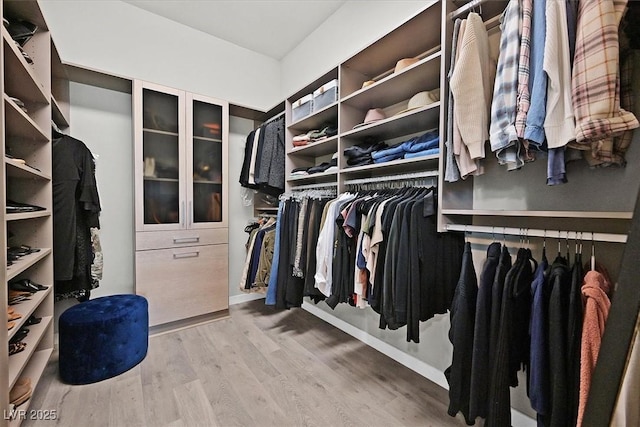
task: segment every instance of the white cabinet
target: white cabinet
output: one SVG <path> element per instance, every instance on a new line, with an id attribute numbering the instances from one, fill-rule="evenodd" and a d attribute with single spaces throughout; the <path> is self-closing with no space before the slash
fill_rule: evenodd
<path id="1" fill-rule="evenodd" d="M 182 321 L 228 309 L 228 262 L 227 171 L 228 103 L 207 97 L 142 81 L 136 80 L 133 86 L 135 161 L 136 288 L 136 292 L 149 299 L 150 326 Z M 192 289 L 188 295 L 180 290 Z"/>

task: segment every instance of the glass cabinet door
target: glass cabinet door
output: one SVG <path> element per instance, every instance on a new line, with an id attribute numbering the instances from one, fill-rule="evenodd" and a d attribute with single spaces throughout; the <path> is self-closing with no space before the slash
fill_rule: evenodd
<path id="1" fill-rule="evenodd" d="M 203 223 L 221 222 L 223 218 L 223 124 L 223 113 L 222 106 L 192 99 L 192 145 L 191 149 L 192 157 L 192 193 L 191 210 L 193 224 Z"/>
<path id="2" fill-rule="evenodd" d="M 156 91 L 144 88 L 142 101 L 143 107 L 142 153 L 143 161 L 143 218 L 144 224 L 177 224 L 181 222 L 180 160 L 179 97 L 175 95 Z"/>

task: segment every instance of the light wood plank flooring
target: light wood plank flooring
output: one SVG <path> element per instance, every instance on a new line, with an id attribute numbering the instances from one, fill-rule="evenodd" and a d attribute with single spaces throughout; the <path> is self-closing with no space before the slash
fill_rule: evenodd
<path id="1" fill-rule="evenodd" d="M 278 311 L 266 306 L 259 300 L 230 307 L 230 318 L 150 338 L 148 355 L 140 365 L 117 377 L 94 384 L 79 386 L 62 385 L 57 376 L 57 352 L 53 357 L 32 400 L 31 409 L 58 410 L 57 421 L 24 421 L 23 426 L 185 426 L 464 426 L 461 418 L 447 416 L 447 392 L 423 377 L 303 310 Z"/>

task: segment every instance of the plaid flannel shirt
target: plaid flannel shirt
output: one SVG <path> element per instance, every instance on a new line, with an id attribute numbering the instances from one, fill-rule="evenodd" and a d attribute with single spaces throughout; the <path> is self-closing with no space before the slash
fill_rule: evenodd
<path id="1" fill-rule="evenodd" d="M 518 64 L 520 53 L 520 44 L 522 25 L 522 16 L 519 0 L 510 0 L 501 18 L 501 26 L 500 55 L 498 63 L 491 109 L 490 141 L 492 151 L 496 152 L 498 159 L 501 164 L 518 162 L 517 144 L 518 140 L 515 127 L 518 87 Z"/>
<path id="2" fill-rule="evenodd" d="M 583 0 L 579 3 L 576 45 L 572 82 L 573 103 L 576 120 L 576 148 L 590 151 L 588 158 L 591 164 L 624 164 L 624 153 L 628 145 L 628 139 L 622 138 L 612 139 L 626 131 L 637 128 L 639 124 L 634 114 L 620 107 L 619 41 L 618 34 L 619 25 L 628 0 Z"/>
<path id="3" fill-rule="evenodd" d="M 530 61 L 531 39 L 533 4 L 533 0 L 522 0 L 522 30 L 520 48 L 520 54 L 518 68 L 517 110 L 515 124 L 516 132 L 519 138 L 524 138 L 524 133 L 526 125 L 526 119 L 530 104 L 529 80 L 530 74 Z"/>

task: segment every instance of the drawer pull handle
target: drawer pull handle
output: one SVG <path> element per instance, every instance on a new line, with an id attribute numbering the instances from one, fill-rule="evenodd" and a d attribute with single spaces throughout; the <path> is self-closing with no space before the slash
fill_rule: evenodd
<path id="1" fill-rule="evenodd" d="M 199 241 L 199 237 L 187 237 L 183 238 L 174 238 L 173 241 L 174 244 L 193 243 L 198 243 Z"/>
<path id="2" fill-rule="evenodd" d="M 174 259 L 191 258 L 200 256 L 199 255 L 199 251 L 193 251 L 195 252 L 179 253 L 174 253 L 173 256 Z"/>

